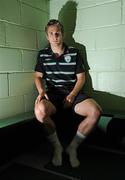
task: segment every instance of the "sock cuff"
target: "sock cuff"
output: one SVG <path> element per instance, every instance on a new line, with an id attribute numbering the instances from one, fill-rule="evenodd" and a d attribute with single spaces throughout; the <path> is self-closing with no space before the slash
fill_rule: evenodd
<path id="1" fill-rule="evenodd" d="M 47 137 L 50 143 L 51 142 L 54 146 L 57 145 L 61 146 L 61 144 L 57 135 L 56 130 L 55 132 Z"/>
<path id="2" fill-rule="evenodd" d="M 52 134 L 51 134 L 48 136 L 47 137 L 50 141 L 56 138 L 57 138 L 57 136 L 56 131 Z"/>
<path id="3" fill-rule="evenodd" d="M 77 132 L 76 134 L 79 138 L 84 139 L 87 137 L 85 135 L 78 131 Z"/>

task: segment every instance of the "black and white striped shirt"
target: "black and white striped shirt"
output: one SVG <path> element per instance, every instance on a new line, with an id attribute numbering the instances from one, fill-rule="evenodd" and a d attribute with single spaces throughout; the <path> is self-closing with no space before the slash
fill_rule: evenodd
<path id="1" fill-rule="evenodd" d="M 83 60 L 79 53 L 78 49 L 77 49 L 73 47 L 67 47 L 65 44 L 65 50 L 63 54 L 57 58 L 48 45 L 48 47 L 44 49 L 39 51 L 38 57 L 37 59 L 37 63 L 35 67 L 35 71 L 43 73 L 45 78 L 48 89 L 51 88 L 66 88 L 70 89 L 73 88 L 76 82 L 76 74 L 80 73 L 85 71 L 85 66 L 84 68 Z"/>

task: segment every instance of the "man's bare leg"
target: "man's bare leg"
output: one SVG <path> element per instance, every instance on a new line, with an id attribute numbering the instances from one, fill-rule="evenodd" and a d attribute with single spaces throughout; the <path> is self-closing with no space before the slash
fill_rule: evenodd
<path id="1" fill-rule="evenodd" d="M 63 150 L 62 145 L 61 145 L 57 135 L 55 125 L 50 116 L 56 112 L 56 110 L 52 103 L 48 101 L 44 100 L 43 99 L 40 103 L 35 106 L 35 113 L 37 120 L 41 122 L 42 123 L 43 123 L 47 138 L 50 142 L 52 145 L 54 149 L 52 161 L 53 165 L 57 166 L 61 166 L 62 164 L 62 152 Z"/>
<path id="2" fill-rule="evenodd" d="M 77 150 L 79 146 L 85 139 L 88 135 L 94 128 L 97 123 L 100 116 L 101 109 L 97 103 L 93 100 L 92 99 L 88 99 L 84 101 L 83 101 L 75 106 L 75 112 L 80 115 L 84 116 L 85 118 L 79 125 L 77 131 L 77 132 L 73 139 L 67 148 L 66 151 L 69 155 L 69 159 L 72 167 L 76 167 L 80 165 L 80 163 L 77 157 Z"/>

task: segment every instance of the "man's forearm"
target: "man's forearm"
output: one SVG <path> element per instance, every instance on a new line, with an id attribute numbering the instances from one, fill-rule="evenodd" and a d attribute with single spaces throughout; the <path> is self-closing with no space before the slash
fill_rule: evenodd
<path id="1" fill-rule="evenodd" d="M 77 96 L 77 95 L 84 85 L 85 83 L 85 76 L 81 76 L 83 77 L 78 78 L 76 83 L 72 91 L 71 90 L 71 94 L 75 95 L 73 96 Z"/>
<path id="2" fill-rule="evenodd" d="M 35 84 L 37 88 L 39 94 L 43 94 L 41 93 L 45 92 L 45 89 L 43 81 L 41 77 L 36 77 L 35 80 Z"/>
<path id="3" fill-rule="evenodd" d="M 82 88 L 84 84 L 83 82 L 76 82 L 75 86 L 71 92 L 71 94 L 73 94 L 74 96 L 78 96 L 77 95 Z"/>

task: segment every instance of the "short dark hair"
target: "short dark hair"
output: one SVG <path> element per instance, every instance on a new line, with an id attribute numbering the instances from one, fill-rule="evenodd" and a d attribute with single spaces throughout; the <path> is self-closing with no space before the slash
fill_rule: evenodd
<path id="1" fill-rule="evenodd" d="M 59 20 L 55 19 L 53 19 L 49 20 L 49 21 L 45 27 L 45 32 L 47 33 L 49 26 L 54 25 L 58 26 L 60 29 L 63 35 L 64 31 L 64 28 L 62 24 L 61 24 Z"/>

